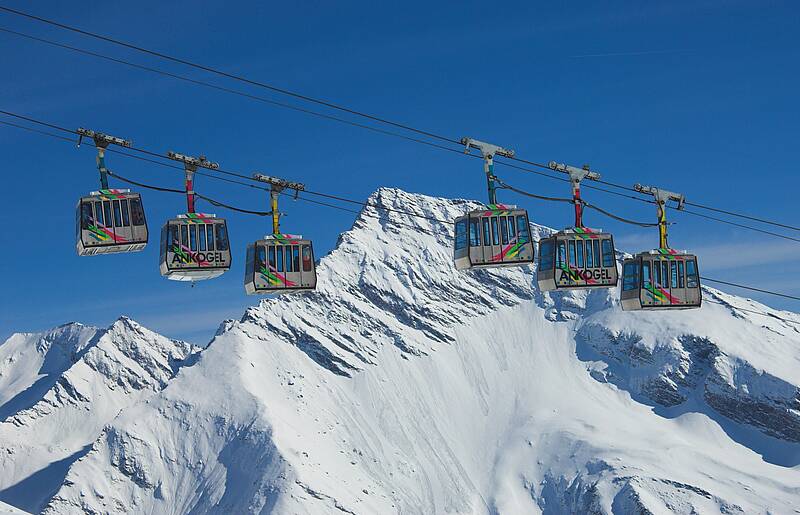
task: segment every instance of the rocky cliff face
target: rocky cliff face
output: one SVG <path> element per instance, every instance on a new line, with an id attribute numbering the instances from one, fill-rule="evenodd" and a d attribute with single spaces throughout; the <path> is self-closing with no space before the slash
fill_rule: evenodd
<path id="1" fill-rule="evenodd" d="M 698 410 L 720 420 L 740 423 L 771 438 L 758 438 L 757 450 L 781 444 L 770 439 L 797 444 L 800 425 L 800 394 L 795 368 L 797 361 L 795 350 L 800 342 L 800 320 L 795 313 L 771 311 L 760 304 L 706 288 L 705 299 L 707 307 L 696 312 L 677 315 L 676 327 L 664 327 L 664 322 L 674 317 L 662 314 L 657 317 L 658 324 L 642 324 L 641 315 L 631 315 L 629 321 L 619 317 L 612 322 L 613 310 L 607 310 L 588 317 L 577 333 L 578 351 L 586 360 L 599 360 L 604 366 L 593 372 L 598 381 L 607 381 L 630 392 L 636 399 L 657 407 L 664 414 Z M 766 458 L 779 463 L 795 463 L 797 454 L 780 457 L 780 453 L 768 452 Z M 655 317 L 645 315 L 648 322 Z"/>
<path id="2" fill-rule="evenodd" d="M 107 354 L 89 344 L 78 361 L 97 386 L 88 391 L 67 367 L 66 384 L 37 407 L 15 412 L 4 424 L 13 427 L 51 427 L 64 406 L 108 405 L 108 415 L 92 427 L 98 434 L 69 465 L 60 487 L 47 494 L 47 513 L 595 513 L 792 512 L 800 493 L 797 395 L 800 317 L 708 289 L 703 309 L 678 313 L 622 313 L 615 290 L 550 294 L 537 291 L 533 267 L 458 273 L 451 264 L 452 227 L 446 222 L 477 205 L 468 201 L 433 198 L 382 188 L 369 199 L 387 209 L 366 208 L 319 267 L 318 292 L 263 301 L 237 321 L 226 321 L 204 351 L 129 328 Z M 423 218 L 409 218 L 396 210 L 412 210 Z M 548 234 L 551 229 L 533 226 L 534 235 Z"/>

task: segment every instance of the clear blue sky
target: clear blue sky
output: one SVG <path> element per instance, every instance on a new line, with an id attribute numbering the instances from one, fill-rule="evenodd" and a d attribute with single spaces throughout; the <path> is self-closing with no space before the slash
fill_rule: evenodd
<path id="1" fill-rule="evenodd" d="M 797 2 L 747 1 L 516 3 L 460 2 L 440 5 L 430 2 L 256 2 L 246 3 L 181 1 L 84 4 L 3 0 L 5 4 L 346 105 L 455 137 L 469 135 L 515 148 L 519 156 L 540 162 L 589 163 L 611 181 L 626 184 L 641 182 L 684 192 L 688 199 L 792 223 L 797 202 L 800 129 L 800 41 Z M 362 199 L 382 184 L 435 195 L 484 199 L 480 162 L 68 52 L 0 33 L 0 107 L 71 127 L 84 126 L 127 137 L 144 148 L 205 154 L 226 168 L 247 172 L 257 170 L 307 183 L 308 188 Z M 145 253 L 80 259 L 74 252 L 74 206 L 79 196 L 97 188 L 93 151 L 0 126 L 3 183 L 0 193 L 11 236 L 0 263 L 3 279 L 0 307 L 0 339 L 12 332 L 41 330 L 72 320 L 104 326 L 123 313 L 166 335 L 206 342 L 222 318 L 236 318 L 259 299 L 243 295 L 241 249 L 268 229 L 266 220 L 212 210 L 230 219 L 235 267 L 222 278 L 188 287 L 159 277 L 157 236 L 162 221 L 183 210 L 182 197 L 145 191 L 145 203 L 153 237 Z M 800 281 L 795 271 L 800 244 L 673 213 L 672 246 L 698 251 L 704 275 L 799 294 Z M 330 250 L 355 215 L 300 203 L 285 203 L 284 229 L 314 237 L 318 256 Z M 0 12 L 0 25 L 203 78 L 207 76 Z M 111 155 L 108 166 L 145 182 L 180 188 L 180 176 L 171 170 Z M 633 251 L 656 246 L 655 232 L 625 226 L 589 212 L 588 225 L 615 231 L 620 248 Z M 571 224 L 570 208 L 506 195 L 501 199 L 527 206 L 534 221 L 560 228 Z M 200 178 L 196 188 L 255 209 L 265 209 L 265 198 L 250 190 Z M 567 195 L 565 184 L 498 167 L 505 180 L 545 195 Z M 647 205 L 587 191 L 586 197 L 625 216 L 649 220 L 655 215 Z M 796 310 L 798 303 L 745 293 L 777 307 Z M 233 87 L 264 95 L 270 93 L 229 83 Z"/>

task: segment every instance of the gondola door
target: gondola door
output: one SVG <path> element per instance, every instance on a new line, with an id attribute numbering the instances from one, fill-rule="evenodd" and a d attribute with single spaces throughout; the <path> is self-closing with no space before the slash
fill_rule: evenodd
<path id="1" fill-rule="evenodd" d="M 490 223 L 488 218 L 469 215 L 467 218 L 468 222 L 467 233 L 469 247 L 470 263 L 481 263 L 486 261 L 485 255 L 487 246 L 491 240 L 491 237 L 489 229 Z"/>

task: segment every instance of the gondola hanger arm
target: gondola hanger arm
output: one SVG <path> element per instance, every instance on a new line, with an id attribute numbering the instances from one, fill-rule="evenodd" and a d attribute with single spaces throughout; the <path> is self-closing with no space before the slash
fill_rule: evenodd
<path id="1" fill-rule="evenodd" d="M 219 169 L 219 163 L 209 161 L 206 157 L 202 155 L 195 157 L 175 152 L 171 150 L 167 152 L 167 158 L 177 161 L 183 162 L 186 169 L 189 170 L 195 170 L 199 167 L 215 170 Z"/>
<path id="2" fill-rule="evenodd" d="M 645 194 L 652 195 L 658 203 L 663 204 L 671 200 L 676 202 L 678 211 L 684 209 L 685 199 L 684 195 L 659 188 L 649 186 L 645 186 L 638 183 L 634 185 L 634 189 L 638 192 Z"/>
<path id="3" fill-rule="evenodd" d="M 78 128 L 76 132 L 79 136 L 77 146 L 80 147 L 83 137 L 92 138 L 97 148 L 106 148 L 108 145 L 113 144 L 127 148 L 131 148 L 133 143 L 129 140 L 83 128 Z"/>
<path id="4" fill-rule="evenodd" d="M 273 186 L 276 186 L 282 189 L 293 189 L 295 192 L 304 191 L 306 186 L 302 183 L 289 181 L 284 179 L 265 175 L 257 172 L 252 174 L 253 179 L 262 182 L 267 183 Z"/>
<path id="5" fill-rule="evenodd" d="M 589 165 L 584 165 L 580 168 L 562 163 L 558 163 L 554 161 L 550 161 L 548 165 L 549 168 L 555 171 L 566 173 L 570 176 L 570 180 L 574 182 L 579 182 L 585 179 L 596 180 L 594 181 L 600 180 L 601 176 L 598 172 L 592 171 L 590 170 Z"/>
<path id="6" fill-rule="evenodd" d="M 472 147 L 480 151 L 484 158 L 491 157 L 498 155 L 509 158 L 513 158 L 515 154 L 514 150 L 509 149 L 464 136 L 460 141 L 465 147 L 465 153 L 469 154 Z"/>

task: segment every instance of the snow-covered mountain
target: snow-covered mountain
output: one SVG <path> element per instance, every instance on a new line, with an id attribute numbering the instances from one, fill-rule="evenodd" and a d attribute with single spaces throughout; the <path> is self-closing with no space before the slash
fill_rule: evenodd
<path id="1" fill-rule="evenodd" d="M 0 477 L 0 500 L 30 511 L 39 511 L 59 488 L 70 465 L 87 453 L 106 425 L 124 409 L 147 399 L 163 388 L 180 367 L 192 363 L 191 358 L 201 350 L 185 342 L 173 341 L 152 332 L 124 317 L 107 329 L 101 330 L 74 323 L 65 325 L 44 334 L 15 334 L 0 347 Z"/>
<path id="2" fill-rule="evenodd" d="M 152 334 L 124 318 L 105 331 L 69 324 L 47 335 L 16 335 L 0 347 L 0 471 L 0 500 L 24 509 L 49 513 L 288 513 L 309 514 L 470 513 L 800 513 L 800 316 L 706 288 L 703 309 L 678 313 L 622 313 L 614 291 L 543 294 L 535 286 L 534 267 L 458 273 L 451 264 L 452 227 L 444 223 L 478 204 L 380 189 L 369 201 L 391 209 L 411 210 L 428 218 L 410 218 L 395 211 L 366 208 L 332 253 L 321 260 L 317 292 L 266 300 L 236 321 L 226 321 L 208 347 L 202 350 Z M 534 235 L 549 234 L 548 228 L 533 226 Z"/>

